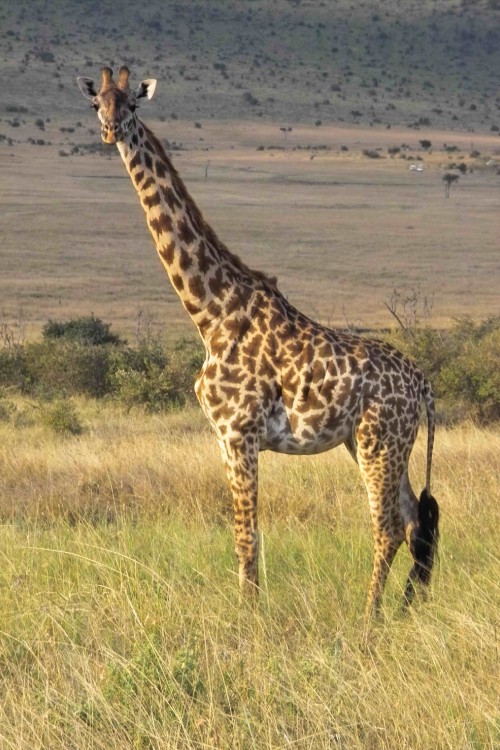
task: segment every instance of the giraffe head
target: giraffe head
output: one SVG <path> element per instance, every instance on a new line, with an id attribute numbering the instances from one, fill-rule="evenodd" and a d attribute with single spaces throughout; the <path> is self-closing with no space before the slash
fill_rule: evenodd
<path id="1" fill-rule="evenodd" d="M 135 112 L 138 100 L 145 97 L 151 99 L 155 91 L 157 80 L 153 79 L 143 80 L 135 91 L 131 90 L 129 84 L 129 70 L 126 66 L 122 66 L 119 71 L 118 82 L 113 81 L 113 72 L 108 66 L 102 69 L 101 87 L 98 93 L 92 79 L 85 77 L 78 77 L 77 81 L 83 95 L 91 101 L 91 105 L 97 112 L 101 127 L 101 137 L 104 142 L 112 144 L 123 139 L 126 134 L 132 127 L 135 121 Z"/>

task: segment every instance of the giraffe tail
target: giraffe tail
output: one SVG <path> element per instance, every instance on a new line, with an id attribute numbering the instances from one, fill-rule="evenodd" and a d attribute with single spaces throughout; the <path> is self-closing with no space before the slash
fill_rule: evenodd
<path id="1" fill-rule="evenodd" d="M 407 580 L 404 595 L 404 608 L 410 605 L 415 595 L 415 582 L 425 587 L 429 584 L 434 561 L 436 555 L 439 535 L 439 507 L 435 498 L 431 495 L 430 488 L 432 458 L 435 427 L 435 417 L 434 396 L 432 388 L 428 381 L 424 380 L 422 384 L 421 397 L 426 406 L 428 434 L 427 451 L 426 485 L 422 492 L 418 503 L 417 524 L 411 533 L 410 548 L 414 563 Z"/>
<path id="2" fill-rule="evenodd" d="M 432 457 L 433 453 L 435 429 L 435 412 L 434 395 L 432 387 L 429 381 L 424 379 L 422 386 L 422 398 L 425 404 L 427 419 L 427 428 L 428 432 L 427 449 L 426 472 L 426 477 L 425 492 L 430 496 L 431 481 Z"/>
<path id="3" fill-rule="evenodd" d="M 415 564 L 412 577 L 417 579 L 424 584 L 429 583 L 439 536 L 439 507 L 437 501 L 432 495 L 430 490 L 432 458 L 435 428 L 435 415 L 434 396 L 432 387 L 428 381 L 424 380 L 422 388 L 422 397 L 426 406 L 428 432 L 427 449 L 426 484 L 420 496 L 418 507 L 418 526 L 413 540 L 412 549 Z"/>

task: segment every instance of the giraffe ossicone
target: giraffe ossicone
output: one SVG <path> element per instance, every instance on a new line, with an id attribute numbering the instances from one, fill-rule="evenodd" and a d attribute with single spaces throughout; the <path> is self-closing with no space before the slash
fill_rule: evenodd
<path id="1" fill-rule="evenodd" d="M 415 584 L 428 585 L 438 540 L 438 504 L 429 491 L 435 424 L 433 390 L 415 363 L 386 343 L 330 329 L 308 318 L 287 301 L 276 286 L 276 280 L 250 268 L 228 250 L 202 216 L 157 137 L 136 115 L 140 100 L 153 97 L 156 80 L 144 80 L 133 93 L 129 86 L 129 68 L 121 67 L 116 83 L 110 68 L 103 68 L 99 91 L 85 76 L 78 79 L 81 91 L 96 110 L 101 126 L 101 138 L 107 143 L 116 143 L 145 212 L 146 220 L 161 261 L 176 292 L 204 341 L 207 356 L 194 388 L 200 404 L 216 435 L 233 497 L 235 544 L 241 588 L 254 593 L 258 587 L 258 542 L 257 509 L 258 453 L 264 449 L 290 454 L 314 454 L 344 444 L 357 462 L 367 490 L 374 535 L 374 563 L 366 609 L 368 615 L 378 608 L 390 566 L 401 543 L 407 541 L 413 560 L 403 599 L 407 605 L 414 596 Z M 408 460 L 417 435 L 421 402 L 425 403 L 428 425 L 426 485 L 418 500 L 408 478 Z"/>

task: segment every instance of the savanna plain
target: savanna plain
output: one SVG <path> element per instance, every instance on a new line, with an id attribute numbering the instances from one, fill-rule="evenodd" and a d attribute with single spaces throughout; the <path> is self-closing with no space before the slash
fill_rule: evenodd
<path id="1" fill-rule="evenodd" d="M 403 617 L 399 604 L 411 557 L 401 549 L 390 579 L 382 617 L 365 640 L 362 615 L 371 566 L 372 544 L 366 496 L 354 463 L 343 449 L 308 459 L 261 456 L 260 503 L 262 593 L 256 612 L 240 604 L 231 532 L 231 502 L 213 436 L 195 406 L 155 415 L 106 400 L 72 398 L 80 429 L 57 432 L 43 418 L 45 403 L 3 390 L 4 402 L 11 404 L 0 424 L 1 601 L 0 612 L 0 746 L 7 748 L 396 748 L 494 748 L 499 741 L 498 712 L 499 633 L 498 492 L 500 437 L 497 426 L 482 427 L 472 422 L 437 430 L 433 479 L 442 514 L 440 553 L 429 598 Z M 486 170 L 468 175 L 447 200 L 436 168 L 416 175 L 390 158 L 367 163 L 351 139 L 348 156 L 309 158 L 298 151 L 262 151 L 244 146 L 214 151 L 209 160 L 196 149 L 178 163 L 213 223 L 252 265 L 277 272 L 291 299 L 309 313 L 335 325 L 371 328 L 397 326 L 385 305 L 394 289 L 417 301 L 409 311 L 395 305 L 397 313 L 443 329 L 464 311 L 479 319 L 495 312 L 494 175 Z M 120 162 L 95 155 L 59 158 L 49 189 L 59 195 L 22 211 L 14 190 L 6 200 L 18 201 L 7 216 L 29 250 L 29 266 L 19 275 L 14 253 L 5 260 L 12 280 L 2 279 L 7 306 L 17 283 L 26 321 L 16 324 L 15 308 L 4 318 L 13 335 L 36 340 L 42 322 L 96 312 L 133 340 L 147 324 L 149 336 L 172 341 L 189 334 L 189 323 L 161 271 Z M 425 426 L 410 465 L 416 489 L 423 485 Z M 51 164 L 41 159 L 28 164 L 40 187 Z M 22 169 L 29 170 L 20 147 L 15 154 Z"/>
<path id="2" fill-rule="evenodd" d="M 263 453 L 260 460 L 261 595 L 255 610 L 240 600 L 232 537 L 231 501 L 214 437 L 194 401 L 156 410 L 119 399 L 37 389 L 25 379 L 22 386 L 0 385 L 0 750 L 165 750 L 204 748 L 332 750 L 492 750 L 500 745 L 500 526 L 499 521 L 500 431 L 496 419 L 479 419 L 477 411 L 447 420 L 439 400 L 432 487 L 441 507 L 441 543 L 428 598 L 403 614 L 400 604 L 411 557 L 402 547 L 392 568 L 380 617 L 366 634 L 362 618 L 372 561 L 372 537 L 366 495 L 356 466 L 344 448 L 306 459 Z M 34 10 L 23 1 L 0 8 L 0 65 L 6 80 L 0 123 L 1 170 L 0 381 L 10 354 L 41 340 L 44 324 L 95 315 L 140 351 L 143 345 L 193 349 L 191 325 L 161 268 L 130 181 L 114 148 L 99 147 L 96 121 L 76 88 L 75 75 L 99 75 L 100 62 L 130 65 L 134 79 L 159 76 L 159 96 L 140 112 L 164 142 L 189 190 L 220 237 L 252 267 L 274 274 L 291 303 L 327 325 L 383 335 L 437 331 L 444 340 L 457 319 L 492 320 L 499 312 L 498 196 L 500 161 L 498 101 L 488 96 L 492 60 L 498 56 L 496 3 L 338 3 L 335 17 L 324 2 L 155 3 L 142 10 L 125 1 L 122 28 L 106 3 L 66 2 Z M 419 492 L 424 483 L 426 427 L 423 423 L 409 466 L 413 485 Z M 480 397 L 498 410 L 498 380 L 489 378 Z M 498 359 L 498 325 L 483 353 Z M 175 29 L 167 53 L 160 48 L 166 29 Z M 457 176 L 446 199 L 443 175 Z"/>

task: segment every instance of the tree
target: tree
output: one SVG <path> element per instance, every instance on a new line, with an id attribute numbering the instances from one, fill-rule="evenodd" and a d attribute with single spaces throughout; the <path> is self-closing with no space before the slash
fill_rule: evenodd
<path id="1" fill-rule="evenodd" d="M 449 198 L 450 193 L 451 185 L 459 180 L 459 175 L 454 174 L 450 173 L 446 173 L 442 178 L 445 183 L 445 198 Z"/>

